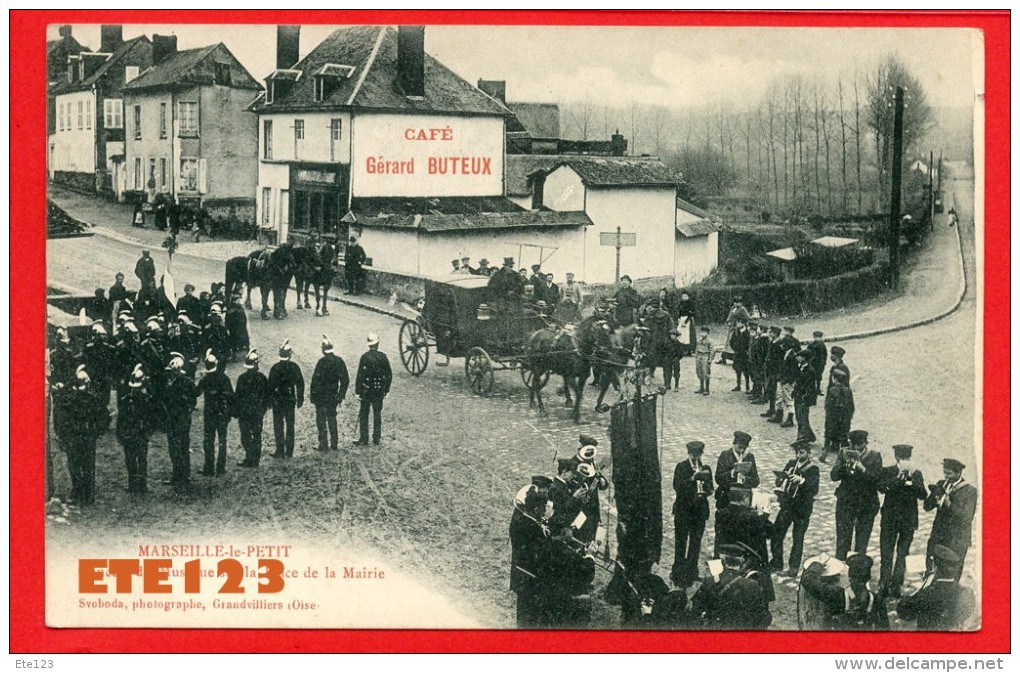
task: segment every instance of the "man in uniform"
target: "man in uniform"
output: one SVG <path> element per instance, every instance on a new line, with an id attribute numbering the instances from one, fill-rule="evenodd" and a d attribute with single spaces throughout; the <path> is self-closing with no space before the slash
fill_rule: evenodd
<path id="1" fill-rule="evenodd" d="M 728 330 L 718 364 L 726 364 L 727 360 L 733 358 L 734 351 L 731 344 L 732 335 L 736 332 L 738 323 L 742 322 L 746 324 L 751 318 L 749 313 L 743 304 L 741 296 L 734 296 L 732 302 L 732 306 L 728 314 L 727 321 Z"/>
<path id="2" fill-rule="evenodd" d="M 825 400 L 825 444 L 821 462 L 827 462 L 829 452 L 835 452 L 844 447 L 848 441 L 848 434 L 850 430 L 855 409 L 853 393 L 849 386 L 846 372 L 842 370 L 835 370 L 830 373 L 830 382 Z"/>
<path id="3" fill-rule="evenodd" d="M 827 348 L 823 340 L 823 332 L 819 331 L 813 331 L 813 340 L 807 345 L 810 352 L 809 361 L 816 374 L 816 383 L 819 395 L 823 394 L 821 382 L 828 357 Z"/>
<path id="4" fill-rule="evenodd" d="M 82 354 L 82 360 L 91 377 L 93 390 L 100 399 L 104 405 L 109 404 L 111 387 L 114 383 L 116 378 L 117 352 L 115 347 L 110 343 L 107 331 L 101 320 L 92 324 L 90 341 L 85 347 Z"/>
<path id="5" fill-rule="evenodd" d="M 191 467 L 190 460 L 190 434 L 192 419 L 192 413 L 196 407 L 198 392 L 196 385 L 186 373 L 184 367 L 185 363 L 183 355 L 175 352 L 170 354 L 170 360 L 167 369 L 167 379 L 163 397 L 166 413 L 166 427 L 168 450 L 172 466 L 172 476 L 166 483 L 175 487 L 183 487 L 189 483 Z"/>
<path id="6" fill-rule="evenodd" d="M 736 375 L 736 385 L 731 392 L 741 392 L 741 380 L 743 376 L 747 393 L 751 391 L 751 382 L 749 362 L 749 353 L 751 341 L 751 336 L 747 329 L 746 321 L 738 319 L 735 330 L 730 337 L 730 344 L 733 360 L 733 368 Z"/>
<path id="7" fill-rule="evenodd" d="M 227 431 L 231 415 L 230 411 L 234 392 L 229 379 L 211 349 L 206 352 L 204 364 L 205 374 L 198 385 L 199 394 L 204 397 L 203 418 L 204 438 L 203 442 L 204 456 L 204 467 L 201 474 L 205 476 L 224 475 L 226 466 L 227 446 Z M 219 454 L 215 455 L 215 444 L 218 436 L 219 442 Z"/>
<path id="8" fill-rule="evenodd" d="M 392 381 L 392 371 L 387 356 L 379 351 L 379 336 L 370 332 L 367 337 L 368 350 L 361 356 L 355 384 L 355 394 L 360 399 L 359 422 L 359 439 L 356 445 L 367 445 L 369 433 L 368 420 L 369 410 L 373 414 L 372 437 L 373 444 L 379 445 L 381 438 L 382 411 L 383 401 L 390 389 Z"/>
<path id="9" fill-rule="evenodd" d="M 769 342 L 764 363 L 764 374 L 765 380 L 763 397 L 769 404 L 768 410 L 759 415 L 772 423 L 781 414 L 781 410 L 777 409 L 778 395 L 778 383 L 785 353 L 780 335 L 781 331 L 777 325 L 771 325 L 768 330 Z"/>
<path id="10" fill-rule="evenodd" d="M 695 614 L 700 615 L 705 628 L 713 630 L 764 630 L 771 624 L 772 618 L 767 597 L 757 576 L 758 572 L 748 562 L 745 549 L 740 544 L 728 544 L 720 546 L 719 555 L 723 564 L 723 569 L 718 578 L 709 576 L 692 598 L 692 607 Z"/>
<path id="11" fill-rule="evenodd" d="M 866 631 L 889 630 L 889 622 L 884 603 L 881 597 L 875 594 L 868 586 L 874 561 L 864 553 L 856 553 L 847 560 L 849 586 L 845 589 L 835 582 L 828 582 L 823 579 L 826 558 L 813 562 L 803 573 L 801 583 L 804 590 L 823 604 L 827 612 L 826 626 L 829 630 Z"/>
<path id="12" fill-rule="evenodd" d="M 933 549 L 934 573 L 929 576 L 917 592 L 900 600 L 895 607 L 900 618 L 907 621 L 917 620 L 916 630 L 946 631 L 958 630 L 964 627 L 976 609 L 974 591 L 959 584 L 959 577 L 962 566 L 961 558 L 951 549 L 943 545 L 936 545 Z"/>
<path id="13" fill-rule="evenodd" d="M 827 388 L 832 386 L 835 372 L 842 372 L 848 385 L 850 384 L 850 371 L 844 362 L 845 350 L 839 346 L 833 346 L 830 350 L 830 359 L 832 363 L 829 376 L 828 384 Z"/>
<path id="14" fill-rule="evenodd" d="M 125 276 L 122 272 L 118 272 L 115 276 L 115 283 L 108 289 L 107 296 L 111 306 L 111 315 L 115 315 L 119 313 L 122 308 L 123 303 L 130 298 L 130 294 L 124 285 Z"/>
<path id="15" fill-rule="evenodd" d="M 772 526 L 772 569 L 779 571 L 783 570 L 783 542 L 786 538 L 786 533 L 793 523 L 793 543 L 790 548 L 790 568 L 788 572 L 789 577 L 796 577 L 804 554 L 804 540 L 815 504 L 815 498 L 818 494 L 818 488 L 821 477 L 817 465 L 811 462 L 811 446 L 809 442 L 796 441 L 792 445 L 794 452 L 794 458 L 787 462 L 782 471 L 776 471 L 776 494 L 779 498 L 779 512 Z"/>
<path id="16" fill-rule="evenodd" d="M 315 407 L 318 436 L 318 451 L 338 450 L 337 408 L 345 399 L 349 385 L 349 374 L 344 360 L 335 354 L 333 345 L 327 336 L 323 334 L 321 346 L 323 355 L 317 363 L 312 376 L 309 393 L 310 401 Z"/>
<path id="17" fill-rule="evenodd" d="M 786 327 L 787 334 L 784 335 L 781 341 L 781 346 L 783 350 L 783 359 L 779 369 L 778 384 L 778 399 L 776 415 L 769 421 L 779 423 L 781 427 L 793 427 L 795 414 L 793 395 L 794 386 L 800 374 L 797 354 L 800 350 L 800 343 L 792 334 L 792 328 Z"/>
<path id="18" fill-rule="evenodd" d="M 958 555 L 961 560 L 955 574 L 958 579 L 961 575 L 964 562 L 971 543 L 972 525 L 977 503 L 977 489 L 963 478 L 962 474 L 965 467 L 963 463 L 953 458 L 946 458 L 943 462 L 944 479 L 929 487 L 930 492 L 924 500 L 924 511 L 937 510 L 927 547 L 927 564 L 929 569 L 933 568 L 935 547 L 940 544 L 950 549 Z"/>
<path id="19" fill-rule="evenodd" d="M 688 459 L 678 464 L 674 470 L 673 485 L 675 499 L 673 507 L 675 551 L 671 577 L 675 584 L 685 588 L 690 587 L 698 576 L 698 564 L 701 548 L 701 542 L 709 512 L 708 496 L 713 493 L 712 470 L 702 462 L 704 443 L 700 441 L 687 442 Z"/>
<path id="20" fill-rule="evenodd" d="M 259 358 L 257 350 L 253 349 L 248 354 L 244 362 L 245 371 L 237 378 L 233 414 L 238 420 L 242 447 L 246 453 L 243 461 L 237 462 L 240 467 L 259 467 L 262 451 L 262 437 L 264 418 L 269 405 L 268 379 L 259 370 Z"/>
<path id="21" fill-rule="evenodd" d="M 836 558 L 844 562 L 851 548 L 859 554 L 864 554 L 867 549 L 875 517 L 879 510 L 878 484 L 883 467 L 881 454 L 868 448 L 868 432 L 861 430 L 854 430 L 849 433 L 851 448 L 847 451 L 841 451 L 831 472 L 831 480 L 841 482 L 835 491 L 836 501 L 835 515 L 836 523 Z"/>
<path id="22" fill-rule="evenodd" d="M 756 322 L 749 323 L 750 341 L 748 352 L 748 366 L 752 383 L 752 389 L 750 393 L 750 402 L 757 404 L 765 402 L 764 386 L 765 382 L 765 363 L 770 342 L 767 332 Z"/>
<path id="23" fill-rule="evenodd" d="M 155 281 L 156 273 L 154 260 L 150 256 L 149 250 L 143 249 L 141 252 L 141 256 L 136 263 L 135 274 L 141 284 L 142 288 L 154 288 L 156 284 Z"/>
<path id="24" fill-rule="evenodd" d="M 76 352 L 72 347 L 70 337 L 65 327 L 58 327 L 56 334 L 56 342 L 49 354 L 50 373 L 49 382 L 54 386 L 58 383 L 69 385 L 73 382 L 76 368 L 81 362 L 81 354 Z"/>
<path id="25" fill-rule="evenodd" d="M 695 393 L 705 395 L 710 395 L 710 385 L 712 357 L 715 351 L 714 345 L 709 339 L 710 328 L 707 326 L 700 327 L 700 336 L 695 347 L 695 361 L 696 373 L 699 380 L 699 390 Z"/>
<path id="26" fill-rule="evenodd" d="M 796 359 L 798 371 L 792 394 L 797 425 L 797 440 L 812 443 L 816 441 L 816 436 L 810 424 L 810 409 L 817 404 L 818 386 L 818 380 L 814 369 L 810 361 L 810 351 L 806 348 L 799 351 L 796 355 Z"/>
<path id="27" fill-rule="evenodd" d="M 268 380 L 269 397 L 272 403 L 274 436 L 276 449 L 272 456 L 276 458 L 289 458 L 293 456 L 295 441 L 295 409 L 303 407 L 305 387 L 304 379 L 300 367 L 291 360 L 292 350 L 288 340 L 284 341 L 279 350 L 279 360 L 270 370 Z"/>
<path id="28" fill-rule="evenodd" d="M 211 349 L 219 362 L 224 366 L 231 358 L 232 349 L 230 333 L 225 324 L 223 304 L 218 301 L 211 303 L 208 322 L 203 329 L 202 337 L 205 349 Z"/>
<path id="29" fill-rule="evenodd" d="M 747 517 L 746 514 L 751 513 L 749 503 L 737 505 L 737 493 L 730 493 L 734 489 L 742 489 L 748 492 L 760 484 L 760 479 L 754 455 L 747 449 L 752 438 L 747 432 L 735 431 L 732 447 L 719 455 L 715 476 L 717 487 L 715 491 L 716 504 L 715 527 L 715 556 L 719 555 L 720 546 L 727 542 L 744 542 L 757 549 L 758 553 L 768 554 L 763 536 L 756 542 L 751 534 L 757 532 L 756 517 Z"/>
<path id="30" fill-rule="evenodd" d="M 548 477 L 534 476 L 531 483 L 518 492 L 509 527 L 511 551 L 510 588 L 517 596 L 517 627 L 522 628 L 532 628 L 548 625 L 548 595 L 545 585 L 549 580 L 543 561 L 543 548 L 551 543 L 548 538 L 549 531 L 544 522 L 544 515 L 548 498 L 548 491 L 551 481 Z"/>
<path id="31" fill-rule="evenodd" d="M 147 493 L 147 457 L 149 437 L 152 429 L 152 422 L 155 407 L 151 396 L 144 386 L 145 376 L 142 366 L 138 363 L 130 375 L 125 392 L 118 400 L 116 426 L 116 435 L 123 447 L 128 478 L 128 491 L 132 493 Z"/>
<path id="32" fill-rule="evenodd" d="M 906 561 L 915 532 L 918 526 L 918 502 L 925 500 L 926 490 L 922 473 L 911 465 L 912 445 L 893 445 L 896 466 L 883 467 L 877 489 L 885 494 L 881 510 L 880 535 L 880 591 L 885 597 L 899 598 L 904 580 Z"/>
<path id="33" fill-rule="evenodd" d="M 109 411 L 94 390 L 85 365 L 78 365 L 71 383 L 57 383 L 54 387 L 55 410 L 54 419 L 55 431 L 66 454 L 72 487 L 71 500 L 77 504 L 85 505 L 94 503 L 96 451 L 96 441 L 109 425 Z"/>

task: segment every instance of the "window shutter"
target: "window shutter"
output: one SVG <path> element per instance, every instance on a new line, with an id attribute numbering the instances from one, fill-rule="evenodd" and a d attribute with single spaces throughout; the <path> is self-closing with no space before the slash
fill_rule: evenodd
<path id="1" fill-rule="evenodd" d="M 198 175 L 198 191 L 203 194 L 207 192 L 207 160 L 203 158 L 199 160 Z"/>

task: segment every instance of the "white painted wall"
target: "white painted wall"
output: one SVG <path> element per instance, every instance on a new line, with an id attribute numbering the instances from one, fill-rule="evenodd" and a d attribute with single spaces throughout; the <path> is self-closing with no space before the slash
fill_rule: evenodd
<path id="1" fill-rule="evenodd" d="M 514 257 L 518 269 L 523 265 L 527 268 L 540 261 L 539 254 L 544 253 L 543 271 L 555 273 L 556 282 L 565 281 L 565 272 L 573 272 L 579 276 L 583 259 L 584 237 L 580 227 L 551 229 L 538 232 L 523 232 L 519 230 L 502 230 L 478 232 L 423 234 L 419 237 L 415 231 L 365 227 L 360 241 L 373 262 L 373 268 L 403 274 L 431 277 L 444 275 L 452 270 L 451 260 L 471 256 L 471 265 L 477 267 L 479 259 L 486 258 L 494 269 L 502 266 L 504 256 Z M 521 246 L 522 242 L 545 248 Z"/>
<path id="2" fill-rule="evenodd" d="M 356 197 L 389 196 L 424 197 L 451 196 L 497 196 L 503 194 L 504 119 L 497 117 L 467 117 L 432 115 L 382 114 L 374 113 L 355 116 L 353 124 L 352 194 Z M 485 172 L 474 174 L 441 174 L 436 166 L 430 173 L 430 159 L 440 160 L 461 157 L 477 160 L 474 167 Z M 379 162 L 413 162 L 413 173 L 380 173 L 378 167 Z M 436 140 L 409 140 L 408 136 L 415 136 L 421 130 L 430 133 L 434 128 L 438 134 Z"/>
<path id="3" fill-rule="evenodd" d="M 706 235 L 691 237 L 685 237 L 677 233 L 675 241 L 675 259 L 676 263 L 675 282 L 678 287 L 694 284 L 704 279 L 718 267 L 718 232 L 712 232 Z"/>
<path id="4" fill-rule="evenodd" d="M 81 91 L 56 96 L 57 127 L 50 139 L 52 149 L 50 170 L 95 173 L 96 115 L 96 98 L 92 91 Z M 78 103 L 82 105 L 82 123 L 79 129 Z M 61 123 L 61 110 L 63 110 L 63 123 Z"/>
<path id="5" fill-rule="evenodd" d="M 277 163 L 259 162 L 258 186 L 256 190 L 256 218 L 260 226 L 280 230 L 283 216 L 280 210 L 281 199 L 280 191 L 289 189 L 289 165 L 285 163 Z M 267 187 L 270 191 L 270 207 L 268 219 L 265 218 L 263 192 Z M 279 238 L 281 242 L 286 240 L 286 231 L 280 231 Z"/>
<path id="6" fill-rule="evenodd" d="M 321 163 L 350 163 L 350 143 L 351 118 L 348 113 L 338 112 L 308 112 L 306 113 L 291 113 L 259 114 L 258 119 L 258 155 L 260 162 L 264 161 L 264 119 L 273 121 L 272 146 L 272 161 L 283 162 L 297 161 Z M 331 145 L 331 123 L 333 119 L 340 119 L 340 138 L 335 146 Z M 295 139 L 295 120 L 302 120 L 304 124 L 304 139 L 296 144 Z"/>
<path id="7" fill-rule="evenodd" d="M 583 211 L 585 206 L 585 188 L 579 176 L 571 168 L 561 166 L 546 177 L 543 194 L 543 205 L 551 210 L 560 211 Z"/>

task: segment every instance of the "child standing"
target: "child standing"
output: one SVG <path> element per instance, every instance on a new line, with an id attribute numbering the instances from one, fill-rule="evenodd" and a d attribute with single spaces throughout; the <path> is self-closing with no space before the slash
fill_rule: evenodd
<path id="1" fill-rule="evenodd" d="M 700 334 L 695 348 L 696 368 L 696 372 L 699 379 L 699 386 L 698 394 L 710 395 L 710 385 L 711 363 L 715 350 L 709 338 L 710 328 L 703 325 L 700 329 Z"/>

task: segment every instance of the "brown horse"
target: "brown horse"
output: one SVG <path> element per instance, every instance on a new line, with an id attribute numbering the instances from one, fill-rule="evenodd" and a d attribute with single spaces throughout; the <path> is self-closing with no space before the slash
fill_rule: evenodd
<path id="1" fill-rule="evenodd" d="M 540 413 L 546 413 L 541 392 L 551 374 L 562 376 L 567 399 L 569 404 L 571 390 L 574 394 L 571 416 L 575 422 L 580 422 L 580 407 L 584 388 L 589 372 L 589 363 L 581 351 L 581 343 L 577 336 L 559 328 L 547 327 L 532 333 L 525 346 L 525 357 L 522 362 L 522 375 L 529 388 L 529 403 L 532 408 L 537 404 Z"/>

